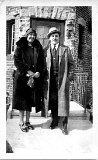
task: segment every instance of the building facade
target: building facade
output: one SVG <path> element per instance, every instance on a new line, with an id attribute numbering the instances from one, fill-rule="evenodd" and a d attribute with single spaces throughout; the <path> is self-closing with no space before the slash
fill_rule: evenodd
<path id="1" fill-rule="evenodd" d="M 13 72 L 15 68 L 13 60 L 14 51 L 16 46 L 16 42 L 20 37 L 24 35 L 26 30 L 30 27 L 31 27 L 36 30 L 37 34 L 37 37 L 43 46 L 44 48 L 48 43 L 47 34 L 50 27 L 56 26 L 61 31 L 61 35 L 60 42 L 65 45 L 69 46 L 70 49 L 76 65 L 74 81 L 71 83 L 70 88 L 70 100 L 75 101 L 83 106 L 85 106 L 85 102 L 87 101 L 86 94 L 87 96 L 89 92 L 88 100 L 93 97 L 92 96 L 92 23 L 91 25 L 92 19 L 92 8 L 87 6 L 20 6 L 16 7 L 8 6 L 10 7 L 6 7 L 6 65 L 6 89 L 10 94 L 11 98 L 12 97 L 13 91 Z"/>

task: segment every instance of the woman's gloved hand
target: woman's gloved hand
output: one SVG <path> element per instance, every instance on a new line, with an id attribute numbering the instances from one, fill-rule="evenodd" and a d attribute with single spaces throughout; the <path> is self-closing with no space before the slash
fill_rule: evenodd
<path id="1" fill-rule="evenodd" d="M 34 75 L 35 78 L 38 78 L 40 75 L 39 71 L 38 73 L 37 71 Z"/>
<path id="2" fill-rule="evenodd" d="M 27 70 L 27 76 L 29 77 L 30 76 L 34 76 L 35 73 L 29 70 L 28 72 Z"/>

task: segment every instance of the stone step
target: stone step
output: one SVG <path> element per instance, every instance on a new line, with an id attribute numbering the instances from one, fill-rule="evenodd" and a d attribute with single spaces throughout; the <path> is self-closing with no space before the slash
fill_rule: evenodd
<path id="1" fill-rule="evenodd" d="M 85 112 L 84 108 L 75 102 L 71 101 L 70 104 L 70 110 L 69 119 L 78 119 L 76 120 L 81 119 L 85 119 L 83 120 L 89 119 L 90 114 L 89 113 L 88 111 Z M 19 116 L 19 111 L 17 110 L 12 110 L 10 106 L 10 109 L 8 111 L 8 116 L 9 118 L 13 118 L 15 116 Z M 35 107 L 32 107 L 31 117 L 41 117 L 41 112 L 36 113 L 35 111 Z M 49 109 L 48 113 L 48 117 L 52 116 L 51 115 L 51 111 Z"/>
<path id="2" fill-rule="evenodd" d="M 88 120 L 89 118 L 89 114 L 87 111 L 86 113 L 82 112 L 79 113 L 79 111 L 77 112 L 70 112 L 69 117 L 69 119 L 72 119 L 75 120 L 73 119 L 77 120 L 75 119 L 80 120 Z M 9 111 L 8 114 L 8 118 L 13 118 L 17 116 L 18 117 L 19 116 L 19 112 L 17 111 Z M 31 112 L 31 117 L 41 117 L 41 112 L 35 113 L 36 112 Z M 49 117 L 51 117 L 51 113 L 49 111 L 48 116 Z"/>

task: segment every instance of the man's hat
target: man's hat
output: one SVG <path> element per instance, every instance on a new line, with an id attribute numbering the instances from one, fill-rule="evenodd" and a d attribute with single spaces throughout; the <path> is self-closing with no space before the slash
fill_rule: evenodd
<path id="1" fill-rule="evenodd" d="M 52 34 L 57 33 L 60 35 L 62 33 L 55 27 L 53 27 L 49 29 L 49 33 L 47 35 L 48 39 Z"/>

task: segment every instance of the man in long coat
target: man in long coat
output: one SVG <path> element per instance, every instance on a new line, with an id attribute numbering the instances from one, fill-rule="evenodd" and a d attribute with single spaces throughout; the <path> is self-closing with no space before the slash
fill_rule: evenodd
<path id="1" fill-rule="evenodd" d="M 27 132 L 29 128 L 30 129 L 34 129 L 32 125 L 31 125 L 29 121 L 30 117 L 31 107 L 36 107 L 36 112 L 37 112 L 41 111 L 43 107 L 42 97 L 43 80 L 44 62 L 44 57 L 42 45 L 40 43 L 36 38 L 36 31 L 31 28 L 29 28 L 26 32 L 25 36 L 20 38 L 20 40 L 15 44 L 17 45 L 14 56 L 14 63 L 17 69 L 15 73 L 14 81 L 13 96 L 13 109 L 16 109 L 20 111 L 20 122 L 19 124 L 22 131 Z M 26 121 L 24 121 L 24 111 L 26 111 Z"/>
<path id="2" fill-rule="evenodd" d="M 74 79 L 73 78 L 73 74 L 74 62 L 72 56 L 68 47 L 63 45 L 61 46 L 59 42 L 60 36 L 60 32 L 56 27 L 52 27 L 49 31 L 48 36 L 50 42 L 49 46 L 44 49 L 45 54 L 46 68 L 46 76 L 44 86 L 45 84 L 44 91 L 45 107 L 49 110 L 51 110 L 52 118 L 52 122 L 50 126 L 51 129 L 57 128 L 58 124 L 61 124 L 62 128 L 61 126 L 62 131 L 64 134 L 68 134 L 67 127 L 69 111 L 69 90 L 70 80 Z"/>

